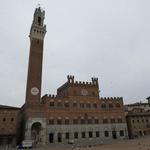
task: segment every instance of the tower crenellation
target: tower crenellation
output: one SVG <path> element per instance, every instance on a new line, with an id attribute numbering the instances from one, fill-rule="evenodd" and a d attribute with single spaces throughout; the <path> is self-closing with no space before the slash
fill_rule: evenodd
<path id="1" fill-rule="evenodd" d="M 83 85 L 90 86 L 88 85 L 93 86 L 98 86 L 98 78 L 93 77 L 92 79 L 91 77 L 92 82 L 82 81 L 75 81 L 75 79 L 74 75 L 67 75 L 67 82 L 65 82 L 73 85 L 76 86 L 80 85 L 81 87 L 82 85 L 85 86 Z M 65 83 L 65 85 L 66 85 L 66 84 Z"/>

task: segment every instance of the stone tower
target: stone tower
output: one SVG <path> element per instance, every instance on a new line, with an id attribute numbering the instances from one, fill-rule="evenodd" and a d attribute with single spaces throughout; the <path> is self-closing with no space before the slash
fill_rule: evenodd
<path id="1" fill-rule="evenodd" d="M 44 25 L 45 10 L 44 12 L 39 6 L 35 11 L 32 24 L 30 31 L 30 36 L 29 34 L 30 40 L 30 52 L 29 56 L 28 73 L 27 79 L 26 94 L 26 103 L 32 103 L 32 104 L 40 102 L 41 94 L 42 73 L 42 69 L 43 51 L 44 39 L 46 32 L 46 25 Z"/>

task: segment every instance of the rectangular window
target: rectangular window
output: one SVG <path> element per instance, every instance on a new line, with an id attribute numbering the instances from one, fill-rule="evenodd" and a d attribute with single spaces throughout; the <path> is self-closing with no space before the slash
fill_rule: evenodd
<path id="1" fill-rule="evenodd" d="M 69 133 L 68 132 L 65 134 L 67 140 L 68 138 L 69 140 Z"/>
<path id="2" fill-rule="evenodd" d="M 100 137 L 99 131 L 96 131 L 96 137 Z"/>
<path id="3" fill-rule="evenodd" d="M 120 136 L 124 136 L 124 131 L 122 130 L 120 130 Z"/>
<path id="4" fill-rule="evenodd" d="M 104 131 L 104 133 L 105 137 L 109 137 L 109 132 L 108 131 Z"/>
<path id="5" fill-rule="evenodd" d="M 89 132 L 89 138 L 92 138 L 93 137 L 93 133 L 91 132 Z"/>
<path id="6" fill-rule="evenodd" d="M 75 132 L 74 134 L 74 138 L 77 139 L 78 137 L 78 132 Z"/>
<path id="7" fill-rule="evenodd" d="M 82 132 L 81 134 L 82 138 L 85 138 L 86 136 L 85 132 Z"/>

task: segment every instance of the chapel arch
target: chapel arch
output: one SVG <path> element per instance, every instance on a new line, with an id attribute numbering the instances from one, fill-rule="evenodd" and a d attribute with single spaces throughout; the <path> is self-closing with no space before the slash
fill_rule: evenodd
<path id="1" fill-rule="evenodd" d="M 42 142 L 41 132 L 42 130 L 42 124 L 40 122 L 36 122 L 32 124 L 31 129 L 31 138 L 34 142 L 36 144 Z"/>

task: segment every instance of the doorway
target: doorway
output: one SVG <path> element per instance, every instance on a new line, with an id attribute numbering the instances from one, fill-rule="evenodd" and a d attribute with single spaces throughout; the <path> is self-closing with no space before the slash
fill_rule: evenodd
<path id="1" fill-rule="evenodd" d="M 42 141 L 41 133 L 42 127 L 41 123 L 37 122 L 35 124 L 34 122 L 31 128 L 31 137 L 32 139 L 35 143 L 36 144 Z"/>
<path id="2" fill-rule="evenodd" d="M 62 134 L 60 133 L 58 133 L 58 142 L 62 142 Z"/>
<path id="3" fill-rule="evenodd" d="M 51 133 L 49 135 L 49 142 L 52 143 L 54 142 L 54 135 L 55 134 Z"/>
<path id="4" fill-rule="evenodd" d="M 116 131 L 112 131 L 112 135 L 113 139 L 117 139 L 117 136 Z"/>

